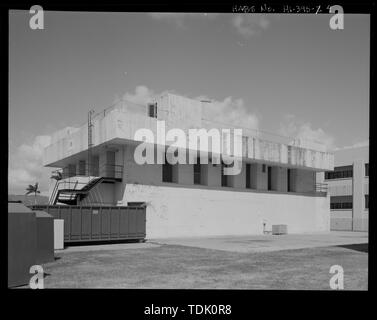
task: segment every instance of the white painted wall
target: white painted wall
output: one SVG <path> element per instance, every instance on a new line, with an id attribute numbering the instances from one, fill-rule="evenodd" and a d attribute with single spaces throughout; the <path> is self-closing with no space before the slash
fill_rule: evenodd
<path id="1" fill-rule="evenodd" d="M 288 233 L 318 232 L 330 230 L 329 197 L 319 197 L 285 194 L 230 191 L 178 187 L 174 186 L 156 186 L 136 184 L 126 184 L 123 202 L 144 201 L 148 202 L 147 213 L 147 238 L 155 238 L 192 236 L 236 235 L 263 234 L 263 221 L 267 221 L 267 229 L 271 229 L 271 224 L 288 224 Z"/>

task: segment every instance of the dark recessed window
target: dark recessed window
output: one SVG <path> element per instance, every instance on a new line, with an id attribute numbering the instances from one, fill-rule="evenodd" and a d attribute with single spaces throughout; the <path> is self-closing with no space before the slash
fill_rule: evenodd
<path id="1" fill-rule="evenodd" d="M 262 172 L 265 173 L 266 171 L 266 166 L 264 163 L 262 166 Z"/>
<path id="2" fill-rule="evenodd" d="M 251 164 L 247 163 L 246 166 L 246 188 L 250 189 L 251 187 Z"/>
<path id="3" fill-rule="evenodd" d="M 331 209 L 352 209 L 352 202 L 345 202 L 341 203 L 331 203 L 330 206 Z"/>
<path id="4" fill-rule="evenodd" d="M 365 165 L 365 176 L 369 176 L 369 165 L 367 162 Z"/>
<path id="5" fill-rule="evenodd" d="M 268 166 L 268 172 L 267 187 L 268 190 L 272 190 L 272 167 L 270 166 Z"/>
<path id="6" fill-rule="evenodd" d="M 165 164 L 162 165 L 162 174 L 163 182 L 173 182 L 173 165 L 172 165 L 165 160 Z"/>
<path id="7" fill-rule="evenodd" d="M 288 169 L 287 172 L 287 191 L 290 192 L 294 190 L 292 190 L 291 175 L 291 169 Z"/>
<path id="8" fill-rule="evenodd" d="M 353 176 L 353 166 L 345 166 L 343 167 L 336 167 L 335 166 L 334 171 L 331 171 L 325 172 L 325 179 L 329 179 L 327 180 L 333 179 L 352 178 Z"/>
<path id="9" fill-rule="evenodd" d="M 352 198 L 352 196 L 331 196 L 330 201 L 330 209 L 352 209 L 353 205 Z"/>
<path id="10" fill-rule="evenodd" d="M 194 164 L 194 184 L 201 184 L 201 169 L 200 158 L 197 158 L 196 164 Z"/>
<path id="11" fill-rule="evenodd" d="M 154 104 L 150 103 L 152 104 L 148 104 L 148 116 L 153 118 L 157 118 L 157 103 L 152 103 Z"/>
<path id="12" fill-rule="evenodd" d="M 369 195 L 365 195 L 365 209 L 369 209 Z"/>

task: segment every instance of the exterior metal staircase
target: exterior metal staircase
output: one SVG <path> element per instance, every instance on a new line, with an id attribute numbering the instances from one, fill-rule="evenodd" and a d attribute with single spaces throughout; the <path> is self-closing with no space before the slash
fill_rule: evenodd
<path id="1" fill-rule="evenodd" d="M 54 205 L 58 203 L 63 203 L 69 205 L 76 205 L 78 200 L 80 201 L 84 199 L 94 187 L 101 183 L 106 178 L 100 177 L 94 177 L 87 183 L 76 180 L 75 182 L 67 181 L 57 181 L 54 188 L 52 195 L 50 199 L 50 204 Z M 63 183 L 63 187 L 61 189 L 60 187 Z M 71 187 L 72 183 L 74 185 Z M 80 188 L 77 187 L 80 186 Z"/>

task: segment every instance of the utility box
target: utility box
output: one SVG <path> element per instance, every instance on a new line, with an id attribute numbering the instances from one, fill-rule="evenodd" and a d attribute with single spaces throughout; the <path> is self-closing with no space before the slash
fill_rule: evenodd
<path id="1" fill-rule="evenodd" d="M 37 255 L 36 219 L 35 212 L 34 212 L 21 203 L 8 203 L 8 287 L 14 287 L 28 284 L 32 275 L 30 273 L 30 267 L 37 264 L 36 253 Z"/>
<path id="2" fill-rule="evenodd" d="M 64 219 L 54 219 L 54 249 L 56 250 L 60 250 L 64 249 Z"/>
<path id="3" fill-rule="evenodd" d="M 282 225 L 272 225 L 272 234 L 275 235 L 280 235 L 287 234 L 287 225 L 286 225 L 280 224 Z"/>
<path id="4" fill-rule="evenodd" d="M 54 261 L 54 226 L 53 217 L 49 214 L 43 211 L 35 211 L 36 219 L 36 227 L 37 249 L 37 263 L 41 264 Z"/>

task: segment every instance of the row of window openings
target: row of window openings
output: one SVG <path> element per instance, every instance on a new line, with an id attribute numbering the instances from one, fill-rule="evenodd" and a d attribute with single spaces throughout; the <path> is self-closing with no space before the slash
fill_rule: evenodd
<path id="1" fill-rule="evenodd" d="M 350 202 L 336 202 L 330 203 L 330 209 L 352 209 L 353 207 L 353 202 L 351 201 L 352 202 L 348 201 Z M 369 207 L 369 195 L 365 195 L 365 209 L 368 209 Z"/>
<path id="2" fill-rule="evenodd" d="M 177 176 L 174 175 L 174 166 L 166 162 L 162 167 L 162 177 L 163 182 L 177 183 Z M 207 182 L 204 178 L 202 171 L 202 166 L 199 159 L 197 159 L 197 163 L 194 166 L 194 185 L 207 185 Z M 221 187 L 232 187 L 232 175 L 224 175 L 224 169 L 231 166 L 223 163 L 221 166 Z M 267 182 L 267 189 L 272 191 L 272 167 L 264 164 L 262 166 L 262 172 L 266 174 L 266 166 L 267 168 L 268 177 Z M 251 189 L 256 188 L 251 185 L 251 165 L 246 163 L 246 189 Z M 290 169 L 288 169 L 287 176 L 287 188 L 288 192 L 292 191 L 291 180 L 291 174 Z"/>
<path id="3" fill-rule="evenodd" d="M 330 203 L 330 209 L 352 209 L 352 207 L 353 203 L 351 202 L 336 202 L 334 203 Z"/>
<path id="4" fill-rule="evenodd" d="M 352 166 L 350 166 L 346 168 L 348 169 L 342 170 L 340 170 L 340 167 L 336 168 L 333 168 L 336 170 L 332 172 L 325 172 L 325 178 L 329 180 L 330 179 L 353 178 L 353 171 Z M 365 164 L 365 176 L 369 176 L 369 163 Z"/>
<path id="5" fill-rule="evenodd" d="M 328 179 L 352 178 L 353 174 L 352 165 L 350 169 L 345 170 L 341 170 L 330 172 L 325 172 L 325 178 Z M 157 103 L 152 103 L 148 104 L 148 116 L 153 118 L 157 118 Z M 369 176 L 369 164 L 365 164 L 365 176 Z M 265 172 L 265 165 L 263 165 L 263 167 L 262 171 Z M 198 174 L 199 173 L 195 174 L 198 175 Z"/>

